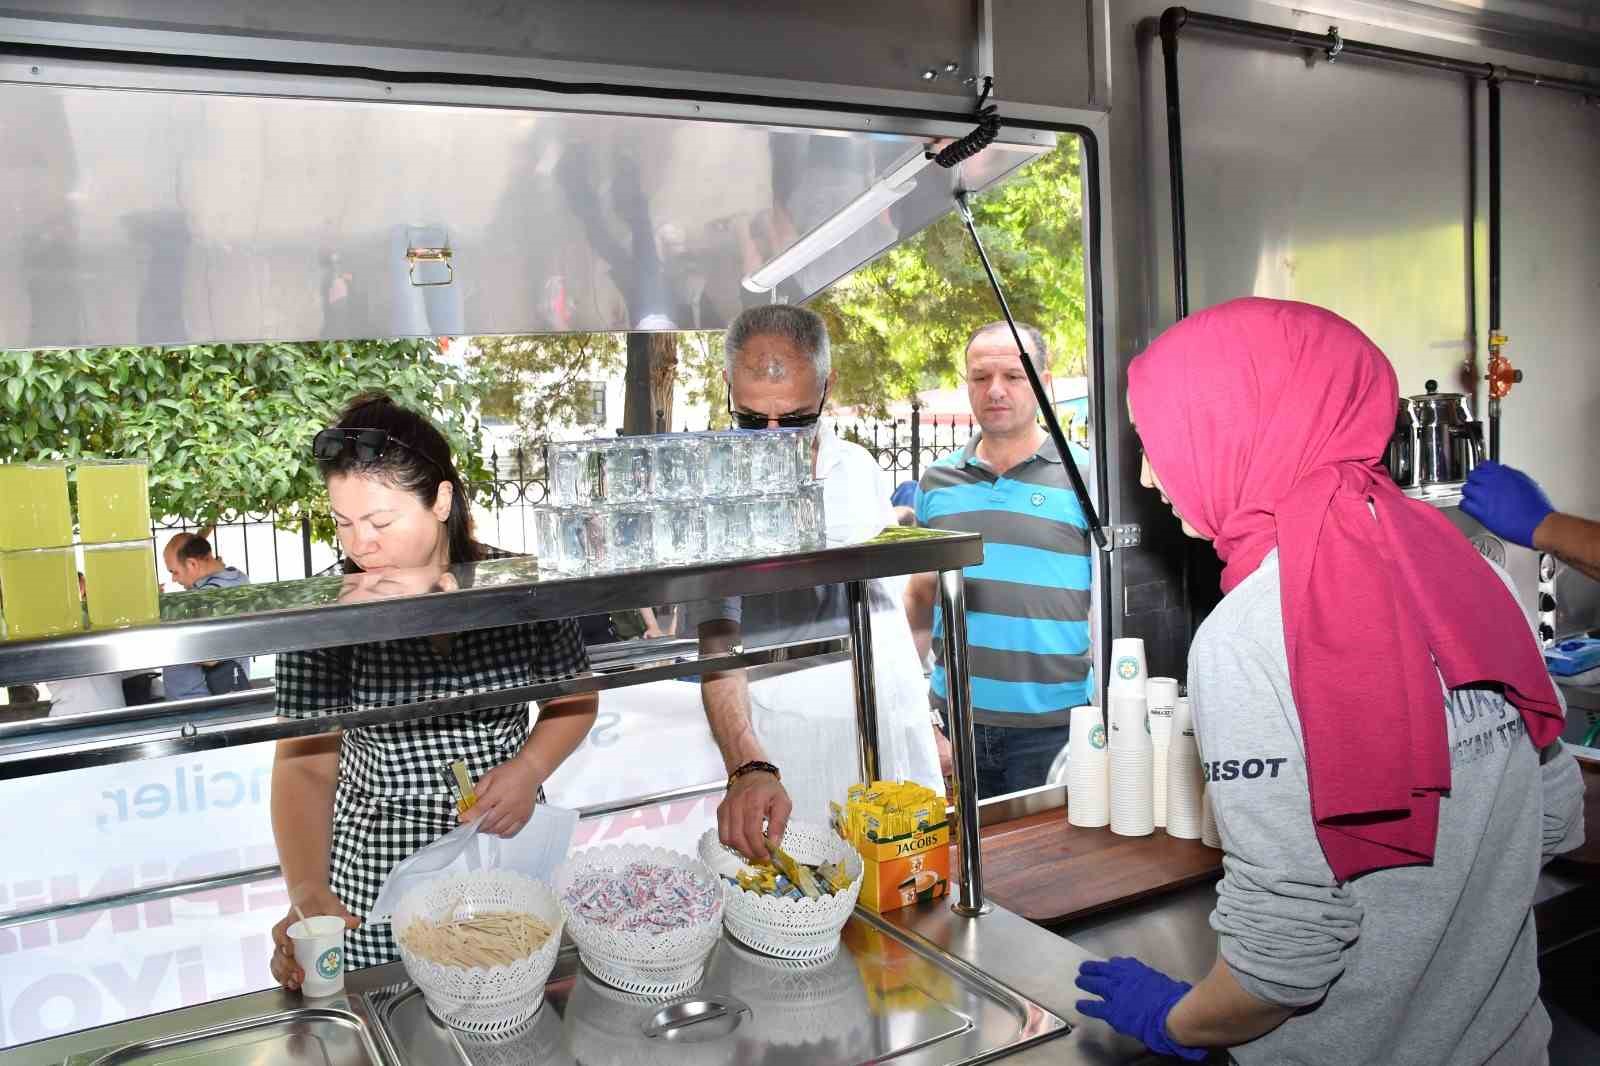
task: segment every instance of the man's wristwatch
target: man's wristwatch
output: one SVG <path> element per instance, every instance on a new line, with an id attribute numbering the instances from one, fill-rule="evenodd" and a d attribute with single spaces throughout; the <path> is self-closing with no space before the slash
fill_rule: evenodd
<path id="1" fill-rule="evenodd" d="M 751 760 L 742 764 L 730 773 L 728 779 L 728 787 L 732 787 L 735 781 L 747 774 L 758 772 L 770 774 L 781 783 L 781 775 L 777 766 L 769 762 L 758 760 Z"/>

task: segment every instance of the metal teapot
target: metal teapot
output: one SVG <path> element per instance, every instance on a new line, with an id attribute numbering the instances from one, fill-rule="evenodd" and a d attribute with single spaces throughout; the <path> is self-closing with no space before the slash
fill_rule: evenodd
<path id="1" fill-rule="evenodd" d="M 1439 393 L 1437 381 L 1430 380 L 1425 383 L 1426 394 L 1409 397 L 1410 412 L 1414 421 L 1416 438 L 1414 486 L 1422 488 L 1463 482 L 1481 460 L 1482 442 L 1482 423 L 1472 418 L 1467 397 L 1459 393 Z M 1404 480 L 1401 486 L 1410 487 Z"/>
<path id="2" fill-rule="evenodd" d="M 1417 488 L 1416 452 L 1417 448 L 1416 422 L 1410 398 L 1400 397 L 1398 403 L 1398 412 L 1394 431 L 1384 455 L 1383 464 L 1394 481 L 1403 489 Z"/>

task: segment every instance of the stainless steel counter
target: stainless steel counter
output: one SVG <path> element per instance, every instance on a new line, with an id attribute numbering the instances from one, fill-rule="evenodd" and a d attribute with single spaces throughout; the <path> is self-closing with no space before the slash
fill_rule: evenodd
<path id="1" fill-rule="evenodd" d="M 983 1031 L 996 1026 L 1041 1042 L 998 1057 L 1017 1066 L 1096 1066 L 1153 1061 L 1138 1044 L 1116 1037 L 1101 1023 L 1076 1017 L 1072 981 L 1079 963 L 1089 956 L 1083 949 L 998 907 L 980 919 L 959 918 L 942 899 L 892 914 L 883 924 L 903 960 L 929 950 L 958 960 L 939 969 L 953 980 L 913 980 L 902 986 L 891 1008 L 871 1014 L 869 1004 L 884 991 L 845 954 L 818 972 L 787 973 L 725 942 L 720 948 L 702 988 L 723 988 L 753 1004 L 749 1033 L 733 1040 L 671 1045 L 639 1040 L 636 1023 L 656 1008 L 619 993 L 609 993 L 584 975 L 557 976 L 550 986 L 550 1001 L 513 1046 L 439 1037 L 409 988 L 398 963 L 349 975 L 346 995 L 309 1004 L 297 994 L 270 990 L 23 1046 L 0 1055 L 3 1066 L 85 1066 L 89 1063 L 149 1063 L 202 1050 L 212 1056 L 196 1062 L 314 1062 L 328 1066 L 397 1066 L 389 1032 L 418 1050 L 406 1061 L 478 1066 L 488 1061 L 570 1062 L 671 1063 L 789 1063 L 834 1061 L 834 1052 L 816 1041 L 844 1031 L 859 1045 L 837 1057 L 857 1062 L 889 1040 L 907 1049 L 893 1061 L 924 1064 L 993 1061 L 995 1056 L 974 1055 Z M 767 1020 L 784 1015 L 771 1004 L 785 996 L 799 1004 L 810 1033 L 776 1034 L 761 1028 L 764 1003 Z M 1006 1008 L 1007 989 L 1033 1001 L 1072 1025 L 1065 1034 L 1043 1013 Z M 171 1038 L 207 1029 L 203 1047 L 185 1041 L 181 1052 Z M 883 935 L 874 922 L 859 915 L 854 920 L 866 936 Z M 986 976 L 962 974 L 962 962 Z M 586 1055 L 574 1056 L 573 1041 L 581 1042 Z M 777 1049 L 749 1057 L 760 1047 Z M 846 949 L 862 955 L 854 941 Z"/>

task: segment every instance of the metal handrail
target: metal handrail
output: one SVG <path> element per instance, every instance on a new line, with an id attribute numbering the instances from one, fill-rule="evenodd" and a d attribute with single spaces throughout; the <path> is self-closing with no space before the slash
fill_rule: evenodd
<path id="1" fill-rule="evenodd" d="M 27 740 L 0 744 L 0 780 L 289 738 L 331 734 L 342 729 L 417 721 L 449 714 L 464 713 L 711 672 L 766 666 L 791 666 L 805 661 L 818 666 L 849 656 L 850 638 L 842 636 L 745 650 L 740 648 L 708 657 L 677 656 L 604 672 L 593 671 L 568 678 L 391 706 L 338 711 L 304 719 L 267 715 L 238 720 L 236 708 L 225 707 L 208 715 L 181 712 L 149 718 L 149 728 L 134 736 L 123 731 L 107 739 L 101 726 L 78 727 L 72 718 L 60 719 L 48 732 L 49 744 Z"/>
<path id="2" fill-rule="evenodd" d="M 281 865 L 274 864 L 248 868 L 224 874 L 209 875 L 94 896 L 63 903 L 0 914 L 0 929 L 60 919 L 88 912 L 138 905 L 230 887 L 270 880 L 282 874 Z M 645 807 L 717 794 L 726 789 L 726 780 L 719 779 L 712 782 L 678 788 L 577 808 L 580 819 L 606 816 Z"/>

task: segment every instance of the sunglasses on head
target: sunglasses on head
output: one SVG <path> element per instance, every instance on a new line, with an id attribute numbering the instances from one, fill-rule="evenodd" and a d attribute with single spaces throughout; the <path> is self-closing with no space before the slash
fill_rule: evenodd
<path id="1" fill-rule="evenodd" d="M 807 428 L 815 425 L 821 420 L 826 403 L 828 387 L 825 383 L 817 411 L 813 412 L 787 414 L 773 418 L 764 414 L 734 409 L 731 403 L 731 389 L 727 397 L 728 411 L 731 419 L 738 428 L 746 430 L 764 430 L 776 422 L 776 429 Z"/>
<path id="2" fill-rule="evenodd" d="M 391 446 L 402 448 L 426 461 L 442 474 L 444 470 L 441 465 L 418 448 L 394 437 L 387 431 L 371 428 L 330 428 L 320 431 L 313 439 L 313 455 L 318 462 L 327 463 L 347 458 L 362 463 L 374 462 L 382 458 Z"/>

